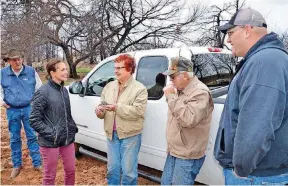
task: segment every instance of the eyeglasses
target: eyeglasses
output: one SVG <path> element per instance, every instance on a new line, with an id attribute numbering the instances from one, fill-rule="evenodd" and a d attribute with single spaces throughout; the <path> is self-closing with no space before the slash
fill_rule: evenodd
<path id="1" fill-rule="evenodd" d="M 123 66 L 121 67 L 114 67 L 115 70 L 119 70 L 123 68 L 127 68 Z"/>
<path id="2" fill-rule="evenodd" d="M 177 72 L 169 76 L 172 81 L 179 75 L 182 73 L 179 72 Z"/>
<path id="3" fill-rule="evenodd" d="M 227 32 L 228 37 L 231 37 L 233 34 L 234 33 L 238 30 L 240 29 L 238 28 L 243 28 L 246 26 L 237 26 L 239 27 L 236 26 L 234 27 L 228 31 Z M 234 30 L 234 28 L 235 28 L 235 29 Z"/>

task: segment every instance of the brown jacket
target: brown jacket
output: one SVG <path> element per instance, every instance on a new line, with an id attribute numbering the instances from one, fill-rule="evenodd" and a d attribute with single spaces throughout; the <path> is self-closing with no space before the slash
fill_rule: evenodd
<path id="1" fill-rule="evenodd" d="M 212 117 L 212 113 L 214 106 L 208 87 L 200 81 L 195 75 L 189 85 L 181 92 L 176 95 L 171 94 L 167 98 L 168 105 L 169 109 L 168 116 L 168 122 L 166 132 L 167 143 L 168 149 L 167 151 L 173 156 L 184 159 L 198 159 L 204 156 L 206 148 L 208 143 L 210 127 L 210 122 Z"/>
<path id="2" fill-rule="evenodd" d="M 134 136 L 142 132 L 144 120 L 144 116 L 146 108 L 148 95 L 146 87 L 142 84 L 131 77 L 126 83 L 121 93 L 118 98 L 119 84 L 117 80 L 109 83 L 104 88 L 101 95 L 101 100 L 105 101 L 109 104 L 113 104 L 117 103 L 116 112 L 107 111 L 99 118 L 102 119 L 104 118 L 104 129 L 108 138 L 112 140 L 113 127 L 114 123 L 114 119 L 115 117 L 117 133 L 120 139 L 129 137 Z"/>

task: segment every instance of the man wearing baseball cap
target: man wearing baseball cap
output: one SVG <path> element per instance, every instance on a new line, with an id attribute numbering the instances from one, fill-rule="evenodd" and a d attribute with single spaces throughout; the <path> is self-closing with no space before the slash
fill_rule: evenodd
<path id="1" fill-rule="evenodd" d="M 210 123 L 214 106 L 208 87 L 195 76 L 193 72 L 193 63 L 189 60 L 183 57 L 171 58 L 171 64 L 168 70 L 163 73 L 164 75 L 168 75 L 174 86 L 168 86 L 163 89 L 165 95 L 167 99 L 168 107 L 168 121 L 166 129 L 167 151 L 167 157 L 162 175 L 161 182 L 162 185 L 193 185 L 194 181 L 202 166 L 205 159 L 205 153 L 207 146 L 209 137 Z"/>
<path id="2" fill-rule="evenodd" d="M 250 8 L 240 10 L 233 16 L 229 22 L 217 28 L 222 32 L 228 34 L 228 38 L 227 42 L 231 44 L 232 48 L 232 54 L 239 57 L 243 57 L 230 85 L 220 122 L 214 149 L 214 155 L 224 169 L 225 183 L 229 185 L 237 184 L 244 185 L 249 185 L 276 184 L 283 185 L 288 184 L 288 95 L 288 54 L 283 44 L 277 37 L 275 33 L 267 33 L 267 25 L 265 20 L 259 12 Z"/>
<path id="3" fill-rule="evenodd" d="M 24 65 L 21 53 L 15 49 L 11 49 L 8 53 L 4 60 L 10 64 L 1 70 L 1 105 L 6 108 L 6 112 L 8 121 L 8 126 L 10 134 L 10 142 L 11 152 L 13 167 L 11 174 L 11 178 L 15 178 L 19 174 L 22 167 L 22 151 L 21 132 L 22 122 L 26 134 L 27 140 L 27 144 L 32 160 L 33 165 L 36 170 L 41 170 L 41 157 L 39 152 L 39 148 L 35 131 L 31 128 L 29 120 L 31 107 L 30 104 L 33 95 L 36 89 L 38 89 L 42 84 L 42 83 L 36 71 L 32 67 Z"/>

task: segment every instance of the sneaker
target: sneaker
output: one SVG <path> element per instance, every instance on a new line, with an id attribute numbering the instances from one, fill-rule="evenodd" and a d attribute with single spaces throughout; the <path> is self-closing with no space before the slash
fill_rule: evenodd
<path id="1" fill-rule="evenodd" d="M 19 168 L 13 168 L 11 174 L 10 178 L 11 177 L 13 179 L 19 175 L 20 173 L 20 171 L 22 167 L 17 167 Z"/>

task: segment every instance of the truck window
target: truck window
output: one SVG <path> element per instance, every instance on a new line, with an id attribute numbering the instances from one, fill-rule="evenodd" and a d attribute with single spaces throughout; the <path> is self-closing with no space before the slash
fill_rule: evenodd
<path id="1" fill-rule="evenodd" d="M 236 62 L 237 60 L 231 54 L 215 53 L 208 53 L 206 54 L 199 54 L 192 56 L 192 60 L 194 64 L 194 72 L 199 79 L 200 80 L 204 83 L 211 89 L 212 89 L 223 86 L 228 85 L 233 76 L 235 72 Z"/>
<path id="2" fill-rule="evenodd" d="M 138 64 L 138 68 L 137 72 L 136 79 L 144 85 L 146 86 L 148 93 L 148 99 L 151 100 L 156 100 L 160 99 L 163 95 L 163 88 L 166 84 L 166 77 L 161 73 L 168 69 L 168 61 L 167 57 L 163 56 L 149 56 L 141 58 Z"/>
<path id="3" fill-rule="evenodd" d="M 100 96 L 104 87 L 110 82 L 114 80 L 115 80 L 114 67 L 114 61 L 110 61 L 104 64 L 100 67 L 92 74 L 88 80 L 86 95 L 91 96 Z"/>

